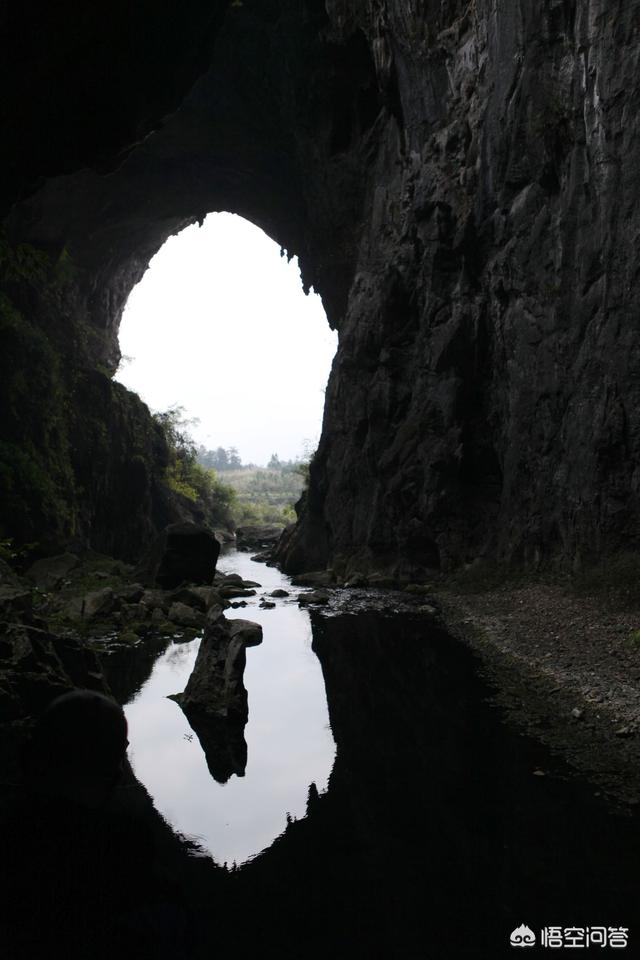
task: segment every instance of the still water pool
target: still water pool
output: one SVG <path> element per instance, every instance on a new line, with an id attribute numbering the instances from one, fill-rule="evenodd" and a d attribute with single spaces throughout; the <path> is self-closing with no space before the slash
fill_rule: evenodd
<path id="1" fill-rule="evenodd" d="M 196 838 L 215 861 L 246 865 L 230 873 L 214 870 L 211 861 L 186 855 L 185 883 L 203 958 L 230 951 L 236 956 L 365 960 L 459 960 L 493 960 L 513 954 L 510 937 L 524 926 L 537 937 L 529 956 L 547 955 L 541 940 L 546 929 L 616 931 L 627 938 L 626 956 L 638 956 L 640 829 L 638 809 L 613 809 L 596 789 L 538 743 L 512 728 L 495 705 L 476 656 L 437 625 L 387 596 L 377 608 L 374 596 L 348 591 L 328 609 L 308 615 L 296 606 L 294 590 L 272 610 L 259 610 L 260 595 L 289 584 L 278 572 L 233 552 L 221 560 L 221 568 L 263 584 L 247 607 L 226 614 L 260 621 L 264 628 L 264 644 L 247 650 L 246 685 L 249 697 L 247 776 L 221 786 L 211 778 L 199 743 L 178 706 L 166 696 L 184 689 L 199 643 L 166 646 L 153 665 L 113 663 L 111 682 L 120 682 L 130 724 L 133 767 L 166 820 L 183 835 Z"/>
<path id="2" fill-rule="evenodd" d="M 224 573 L 237 573 L 262 585 L 255 597 L 247 598 L 248 607 L 226 610 L 226 617 L 250 619 L 263 626 L 263 644 L 248 649 L 244 681 L 249 701 L 249 720 L 244 732 L 249 752 L 245 777 L 234 776 L 223 786 L 211 777 L 200 745 L 180 707 L 167 696 L 183 691 L 193 667 L 201 639 L 186 643 L 171 643 L 154 664 L 150 677 L 125 708 L 129 726 L 129 756 L 136 775 L 152 796 L 156 807 L 176 831 L 196 841 L 220 863 L 242 863 L 269 846 L 284 831 L 288 816 L 297 820 L 305 815 L 310 784 L 314 783 L 321 794 L 326 788 L 335 757 L 335 745 L 329 725 L 326 697 L 321 667 L 311 648 L 311 628 L 308 613 L 297 606 L 296 591 L 278 570 L 253 562 L 248 555 L 231 550 L 223 555 L 217 567 Z M 278 588 L 291 590 L 291 597 L 276 600 L 275 609 L 259 609 L 260 598 Z"/>

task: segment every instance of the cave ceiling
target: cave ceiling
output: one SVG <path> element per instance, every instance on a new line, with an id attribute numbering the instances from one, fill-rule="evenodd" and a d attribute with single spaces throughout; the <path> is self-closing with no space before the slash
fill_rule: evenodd
<path id="1" fill-rule="evenodd" d="M 157 63 L 148 77 L 139 62 L 133 74 L 128 55 L 139 34 L 136 16 L 118 42 L 110 35 L 92 38 L 101 55 L 95 63 L 79 58 L 75 80 L 84 95 L 54 112 L 36 99 L 12 163 L 22 174 L 19 186 L 24 194 L 7 216 L 6 226 L 12 241 L 26 240 L 54 255 L 64 246 L 84 272 L 89 315 L 96 326 L 115 333 L 126 297 L 155 252 L 169 236 L 213 211 L 225 210 L 242 215 L 267 231 L 289 255 L 300 256 L 305 285 L 320 290 L 332 325 L 337 325 L 353 271 L 354 245 L 365 181 L 366 134 L 384 108 L 365 35 L 356 30 L 344 41 L 334 39 L 323 3 L 289 4 L 230 4 L 225 17 L 195 4 L 201 25 L 194 50 L 193 24 L 177 33 L 165 56 L 186 61 L 165 75 Z M 53 75 L 52 96 L 66 98 L 71 80 L 67 71 Z M 164 34 L 152 44 L 146 36 L 140 47 L 150 59 L 172 39 Z M 170 110 L 191 77 L 201 72 L 177 109 Z M 99 87 L 101 78 L 108 88 L 89 105 L 86 90 Z M 111 65 L 104 64 L 103 44 L 113 43 Z M 117 363 L 117 348 L 112 336 L 107 361 Z M 160 21 L 149 19 L 151 40 Z M 206 70 L 201 69 L 207 52 L 211 62 Z M 173 16 L 182 25 L 185 9 Z"/>

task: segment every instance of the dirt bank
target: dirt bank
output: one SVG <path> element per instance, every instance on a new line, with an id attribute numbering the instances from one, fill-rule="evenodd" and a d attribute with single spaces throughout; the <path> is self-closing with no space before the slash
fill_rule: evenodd
<path id="1" fill-rule="evenodd" d="M 595 596 L 574 596 L 563 587 L 544 584 L 531 584 L 523 586 L 502 586 L 471 594 L 450 587 L 437 595 L 448 629 L 482 655 L 485 674 L 496 689 L 495 700 L 515 723 L 548 746 L 594 782 L 594 791 L 632 808 L 640 803 L 640 610 L 615 610 Z M 535 771 L 544 776 L 549 771 Z"/>

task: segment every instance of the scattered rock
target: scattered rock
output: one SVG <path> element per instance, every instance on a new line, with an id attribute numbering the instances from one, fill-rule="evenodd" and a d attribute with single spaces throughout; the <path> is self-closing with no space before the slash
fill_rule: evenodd
<path id="1" fill-rule="evenodd" d="M 580 719 L 583 717 L 584 711 L 581 709 L 576 707 L 571 710 L 571 716 L 575 719 Z"/>
<path id="2" fill-rule="evenodd" d="M 159 635 L 168 636 L 174 633 L 176 625 L 170 622 L 165 615 L 159 608 L 153 611 L 151 622 Z"/>
<path id="3" fill-rule="evenodd" d="M 246 589 L 240 586 L 228 585 L 230 586 L 221 586 L 219 589 L 220 596 L 226 599 L 237 597 L 250 597 L 256 595 L 256 589 Z"/>
<path id="4" fill-rule="evenodd" d="M 246 588 L 256 588 L 261 587 L 261 584 L 255 581 L 247 580 L 243 579 L 239 574 L 216 574 L 216 586 L 218 589 L 230 586 Z"/>
<path id="5" fill-rule="evenodd" d="M 262 627 L 255 622 L 242 619 L 230 620 L 227 629 L 232 641 L 239 640 L 246 646 L 254 646 L 259 645 L 262 641 Z"/>
<path id="6" fill-rule="evenodd" d="M 140 600 L 148 609 L 155 611 L 156 609 L 160 610 L 167 611 L 169 607 L 169 601 L 165 594 L 159 590 L 145 590 Z"/>
<path id="7" fill-rule="evenodd" d="M 274 602 L 264 599 L 262 599 L 259 605 L 261 609 L 272 609 L 276 607 L 276 605 Z"/>
<path id="8" fill-rule="evenodd" d="M 367 580 L 366 576 L 360 573 L 352 573 L 345 582 L 344 585 L 347 588 L 361 588 L 367 586 Z"/>
<path id="9" fill-rule="evenodd" d="M 242 550 L 263 550 L 276 545 L 279 540 L 284 528 L 282 525 L 249 525 L 236 529 L 236 535 L 238 548 Z"/>
<path id="10" fill-rule="evenodd" d="M 118 607 L 120 602 L 116 597 L 111 587 L 106 587 L 99 590 L 90 592 L 83 596 L 74 598 L 67 607 L 67 614 L 72 619 L 83 619 L 90 620 L 100 616 L 112 615 Z"/>
<path id="11" fill-rule="evenodd" d="M 82 642 L 72 637 L 55 635 L 45 630 L 24 624 L 9 627 L 3 638 L 3 653 L 2 674 L 0 678 L 0 720 L 11 720 L 39 714 L 54 697 L 74 687 L 82 687 L 108 693 L 108 689 L 95 653 Z"/>
<path id="12" fill-rule="evenodd" d="M 429 604 L 423 604 L 418 607 L 418 612 L 431 616 L 436 615 L 437 611 L 435 607 Z"/>
<path id="13" fill-rule="evenodd" d="M 424 595 L 433 592 L 433 588 L 432 584 L 410 583 L 403 588 L 403 592 L 416 595 Z"/>
<path id="14" fill-rule="evenodd" d="M 320 605 L 329 603 L 330 595 L 325 591 L 318 590 L 299 595 L 298 600 L 299 605 L 303 606 L 316 604 Z"/>
<path id="15" fill-rule="evenodd" d="M 367 585 L 371 587 L 385 589 L 392 589 L 396 587 L 397 583 L 395 579 L 390 575 L 378 572 L 375 572 L 367 575 Z"/>
<path id="16" fill-rule="evenodd" d="M 216 587 L 198 586 L 191 586 L 188 589 L 190 595 L 194 595 L 203 601 L 205 610 L 209 609 L 215 605 L 220 605 L 221 601 L 219 592 Z"/>
<path id="17" fill-rule="evenodd" d="M 270 593 L 269 596 L 273 598 L 284 598 L 290 596 L 289 591 L 279 588 Z"/>
<path id="18" fill-rule="evenodd" d="M 65 553 L 59 555 L 38 560 L 28 569 L 26 576 L 40 589 L 46 592 L 57 588 L 79 564 L 79 560 L 77 556 L 71 553 Z"/>
<path id="19" fill-rule="evenodd" d="M 206 591 L 210 590 L 218 596 L 217 592 L 213 588 L 201 587 L 191 587 L 185 586 L 171 592 L 170 597 L 171 603 L 180 603 L 189 607 L 194 608 L 203 613 L 207 610 L 206 597 L 197 591 Z"/>
<path id="20" fill-rule="evenodd" d="M 131 623 L 131 622 L 144 620 L 148 618 L 150 613 L 149 609 L 142 604 L 136 603 L 125 603 L 120 609 L 121 614 L 124 621 Z"/>
<path id="21" fill-rule="evenodd" d="M 204 613 L 180 602 L 173 602 L 170 607 L 167 616 L 169 620 L 179 626 L 196 628 L 204 626 L 205 618 Z"/>
<path id="22" fill-rule="evenodd" d="M 248 606 L 247 602 L 245 600 L 240 601 L 233 602 L 229 605 L 234 609 L 243 608 Z"/>
<path id="23" fill-rule="evenodd" d="M 621 726 L 615 730 L 615 735 L 618 737 L 630 737 L 635 735 L 635 731 L 628 726 Z"/>
<path id="24" fill-rule="evenodd" d="M 145 589 L 141 583 L 132 583 L 118 589 L 117 594 L 122 600 L 130 604 L 138 604 L 143 598 L 145 594 Z"/>
<path id="25" fill-rule="evenodd" d="M 313 571 L 304 573 L 293 578 L 292 581 L 293 585 L 298 586 L 323 587 L 330 586 L 334 581 L 333 571 L 327 570 L 321 571 Z"/>
<path id="26" fill-rule="evenodd" d="M 236 535 L 230 531 L 225 529 L 216 528 L 214 531 L 214 534 L 221 544 L 234 543 L 236 540 Z"/>

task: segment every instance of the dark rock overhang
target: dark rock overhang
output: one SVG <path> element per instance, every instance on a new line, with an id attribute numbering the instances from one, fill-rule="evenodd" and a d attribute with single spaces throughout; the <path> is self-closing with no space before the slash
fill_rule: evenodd
<path id="1" fill-rule="evenodd" d="M 119 3 L 109 11 L 77 11 L 71 3 L 39 18 L 33 4 L 5 13 L 3 203 L 9 244 L 26 242 L 55 260 L 66 251 L 76 266 L 74 278 L 54 304 L 8 291 L 15 304 L 67 360 L 65 343 L 79 343 L 73 362 L 112 371 L 118 359 L 117 326 L 128 294 L 165 238 L 213 210 L 230 210 L 252 219 L 300 261 L 304 282 L 321 293 L 330 323 L 340 331 L 340 345 L 328 388 L 324 425 L 299 532 L 291 539 L 292 566 L 309 569 L 332 563 L 341 571 L 428 577 L 434 568 L 491 558 L 520 563 L 569 562 L 638 545 L 640 435 L 636 329 L 638 148 L 634 122 L 638 36 L 633 7 L 596 20 L 572 1 L 502 5 L 383 2 L 365 6 L 342 0 L 252 3 L 236 0 L 228 5 Z M 89 337 L 68 337 L 69 323 L 82 324 Z M 33 413 L 32 434 L 44 434 Z"/>

